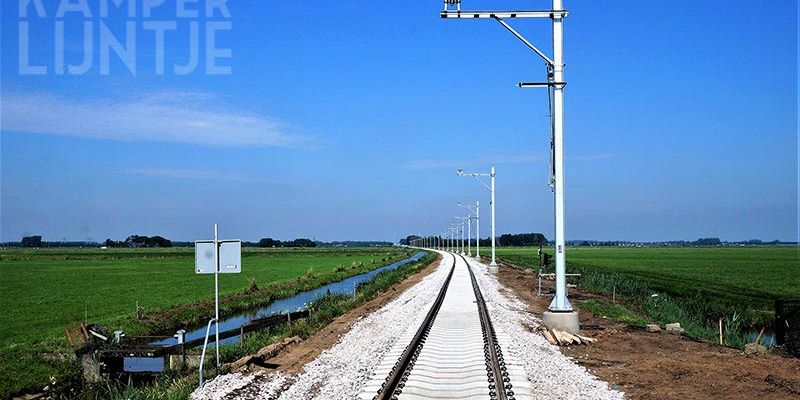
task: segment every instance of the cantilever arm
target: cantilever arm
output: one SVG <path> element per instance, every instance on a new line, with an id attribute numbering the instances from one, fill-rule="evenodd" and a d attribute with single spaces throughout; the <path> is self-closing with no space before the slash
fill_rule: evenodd
<path id="1" fill-rule="evenodd" d="M 553 59 L 551 59 L 527 40 L 520 34 L 504 21 L 500 18 L 494 15 L 493 18 L 510 32 L 532 50 L 542 58 L 550 65 L 554 65 Z"/>
<path id="2" fill-rule="evenodd" d="M 488 189 L 491 190 L 491 186 L 485 183 L 480 177 L 480 176 L 484 174 L 472 174 L 472 176 L 476 178 L 477 182 L 478 181 L 484 186 Z"/>

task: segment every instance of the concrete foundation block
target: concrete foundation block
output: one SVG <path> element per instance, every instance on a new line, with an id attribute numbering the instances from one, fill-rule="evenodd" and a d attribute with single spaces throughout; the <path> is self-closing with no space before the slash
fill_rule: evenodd
<path id="1" fill-rule="evenodd" d="M 184 359 L 183 355 L 178 354 L 178 355 L 173 354 L 168 356 L 168 365 L 169 369 L 175 370 L 179 370 L 183 368 L 185 363 L 184 364 Z"/>
<path id="2" fill-rule="evenodd" d="M 650 324 L 646 325 L 646 331 L 651 333 L 660 332 L 661 330 L 660 326 L 657 324 Z"/>
<path id="3" fill-rule="evenodd" d="M 568 312 L 559 312 L 545 311 L 542 319 L 545 326 L 550 329 L 555 329 L 568 332 L 572 334 L 578 334 L 580 331 L 580 325 L 578 313 L 574 311 Z"/>
<path id="4" fill-rule="evenodd" d="M 81 360 L 83 372 L 83 376 L 86 382 L 92 383 L 96 383 L 101 381 L 101 371 L 100 364 L 93 354 L 83 354 Z"/>
<path id="5" fill-rule="evenodd" d="M 676 335 L 682 335 L 685 331 L 680 325 L 680 323 L 671 323 L 665 325 L 665 329 L 668 333 Z"/>
<path id="6" fill-rule="evenodd" d="M 745 345 L 744 350 L 745 354 L 752 355 L 756 355 L 767 354 L 767 349 L 765 346 L 755 343 L 750 343 Z"/>

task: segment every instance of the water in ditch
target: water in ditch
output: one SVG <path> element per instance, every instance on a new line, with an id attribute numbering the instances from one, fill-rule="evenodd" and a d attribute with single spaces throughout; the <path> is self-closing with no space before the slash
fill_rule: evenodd
<path id="1" fill-rule="evenodd" d="M 356 287 L 360 284 L 371 281 L 376 275 L 383 271 L 393 270 L 403 265 L 419 260 L 424 256 L 425 252 L 419 252 L 410 257 L 362 274 L 357 275 L 307 291 L 302 292 L 287 298 L 276 300 L 267 306 L 233 315 L 220 321 L 219 326 L 220 332 L 238 328 L 249 323 L 255 319 L 277 314 L 302 310 L 310 303 L 318 298 L 327 294 L 342 294 L 353 295 Z M 129 372 L 161 372 L 164 368 L 164 358 L 150 358 L 128 357 L 124 359 L 124 371 Z M 206 325 L 185 332 L 185 340 L 191 340 L 205 337 Z M 168 338 L 150 343 L 154 345 L 165 346 L 176 344 L 177 338 Z M 234 336 L 220 341 L 221 344 L 237 343 L 239 336 Z M 213 346 L 213 337 L 214 327 L 212 326 L 209 348 Z"/>

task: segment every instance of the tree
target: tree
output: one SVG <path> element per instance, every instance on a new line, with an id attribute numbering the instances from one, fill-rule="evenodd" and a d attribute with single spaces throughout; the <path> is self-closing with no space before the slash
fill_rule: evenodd
<path id="1" fill-rule="evenodd" d="M 132 235 L 127 238 L 124 242 L 127 247 L 141 247 L 146 246 L 147 238 L 148 240 L 147 236 L 133 235 Z"/>
<path id="2" fill-rule="evenodd" d="M 542 233 L 523 233 L 521 234 L 502 234 L 497 240 L 497 244 L 500 246 L 538 246 L 547 244 L 547 239 Z"/>
<path id="3" fill-rule="evenodd" d="M 172 247 L 172 242 L 169 240 L 163 237 L 157 235 L 152 237 L 147 238 L 145 242 L 147 247 Z"/>
<path id="4" fill-rule="evenodd" d="M 313 241 L 309 239 L 303 238 L 299 238 L 289 242 L 285 243 L 286 248 L 287 247 L 316 247 L 316 243 Z"/>
<path id="5" fill-rule="evenodd" d="M 108 238 L 105 242 L 107 246 L 118 247 L 172 247 L 173 245 L 172 241 L 161 236 L 157 235 L 150 237 L 142 235 L 131 235 L 123 242 L 115 242 Z"/>
<path id="6" fill-rule="evenodd" d="M 23 237 L 20 243 L 21 247 L 41 247 L 42 245 L 42 237 L 39 235 L 35 235 L 37 236 L 33 236 Z"/>
<path id="7" fill-rule="evenodd" d="M 258 242 L 258 246 L 266 248 L 277 247 L 280 245 L 280 242 L 275 240 L 271 238 L 263 238 Z"/>
<path id="8" fill-rule="evenodd" d="M 721 245 L 721 240 L 718 238 L 699 238 L 695 243 L 696 245 L 703 246 L 716 246 Z"/>
<path id="9" fill-rule="evenodd" d="M 401 245 L 409 245 L 414 241 L 420 238 L 420 236 L 414 235 L 410 235 L 405 238 L 406 239 L 401 239 L 400 242 Z"/>

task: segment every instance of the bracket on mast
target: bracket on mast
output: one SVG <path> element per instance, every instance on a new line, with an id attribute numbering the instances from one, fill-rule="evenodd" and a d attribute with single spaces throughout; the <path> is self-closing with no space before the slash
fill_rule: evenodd
<path id="1" fill-rule="evenodd" d="M 521 82 L 516 85 L 521 88 L 529 88 L 550 87 L 560 87 L 562 88 L 566 86 L 567 82 Z"/>

